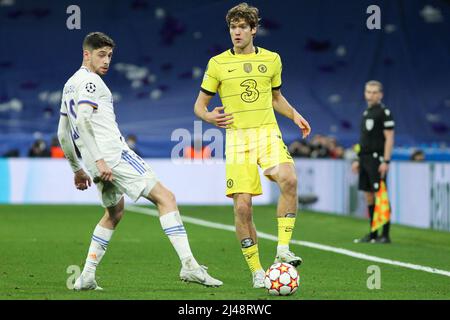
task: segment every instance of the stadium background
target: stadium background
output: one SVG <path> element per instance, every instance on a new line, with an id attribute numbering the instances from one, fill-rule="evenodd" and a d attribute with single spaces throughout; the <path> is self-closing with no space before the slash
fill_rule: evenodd
<path id="1" fill-rule="evenodd" d="M 41 239 L 36 227 L 47 222 L 38 221 L 43 210 L 52 222 L 57 215 L 65 215 L 82 239 L 88 241 L 89 223 L 97 218 L 99 209 L 72 205 L 98 204 L 96 191 L 78 192 L 71 186 L 72 176 L 68 164 L 62 159 L 32 159 L 26 156 L 34 142 L 41 139 L 49 146 L 56 133 L 62 88 L 66 80 L 81 65 L 81 41 L 89 31 L 102 31 L 110 35 L 117 44 L 110 70 L 105 81 L 113 93 L 119 126 L 124 136 L 136 135 L 138 149 L 177 196 L 179 203 L 186 205 L 185 209 L 190 215 L 232 224 L 232 203 L 222 195 L 225 189 L 223 160 L 207 164 L 186 162 L 174 163 L 169 156 L 179 141 L 171 136 L 176 129 L 186 130 L 196 139 L 193 106 L 208 58 L 231 47 L 224 18 L 226 11 L 238 1 L 147 1 L 143 0 L 101 1 L 26 1 L 0 0 L 0 156 L 0 218 L 2 222 L 3 259 L 0 265 L 5 292 L 13 298 L 71 297 L 62 292 L 52 297 L 51 288 L 40 296 L 38 284 L 18 293 L 13 290 L 17 279 L 6 275 L 13 268 L 14 248 L 6 249 L 12 240 L 8 237 L 20 221 L 26 224 L 20 232 L 37 235 L 24 238 Z M 317 152 L 303 155 L 312 159 L 297 159 L 300 195 L 316 196 L 319 201 L 301 207 L 305 217 L 295 238 L 343 246 L 365 231 L 367 223 L 359 218 L 367 216 L 364 201 L 356 189 L 356 177 L 350 173 L 349 159 L 352 155 L 352 146 L 358 141 L 360 117 L 364 108 L 363 85 L 367 80 L 377 79 L 385 85 L 385 104 L 392 110 L 396 123 L 395 149 L 388 184 L 392 204 L 394 245 L 390 248 L 346 247 L 350 249 L 432 266 L 449 270 L 450 261 L 440 254 L 449 250 L 450 212 L 450 93 L 449 32 L 450 2 L 441 0 L 351 1 L 285 1 L 248 1 L 260 9 L 262 19 L 255 45 L 279 52 L 283 60 L 283 92 L 312 125 L 314 135 L 307 141 L 312 149 L 326 137 L 345 150 L 339 156 Z M 266 229 L 266 223 L 257 219 L 269 218 L 278 194 L 276 188 L 263 179 L 264 195 L 254 200 L 261 213 L 256 217 L 258 230 Z M 382 30 L 368 30 L 366 7 L 376 3 L 381 9 Z M 298 129 L 285 118 L 277 117 L 287 145 L 301 140 Z M 367 292 L 314 294 L 306 289 L 305 298 L 372 298 Z M 66 23 L 71 14 L 65 11 L 75 3 L 81 10 L 81 30 L 68 30 Z M 441 284 L 433 278 L 435 298 L 449 298 L 447 276 Z M 407 289 L 388 293 L 374 298 L 409 298 Z M 423 150 L 426 159 L 420 163 L 408 161 L 415 150 Z M 84 220 L 77 222 L 75 208 L 86 208 Z M 194 234 L 193 241 L 202 251 L 204 239 Z M 237 247 L 232 234 L 224 234 L 222 239 Z M 85 247 L 77 247 L 77 258 L 81 264 Z M 324 228 L 330 232 L 329 237 L 314 239 Z M 231 291 L 228 297 L 251 298 L 256 296 L 236 295 Z M 203 122 L 200 134 L 213 127 Z M 207 234 L 201 227 L 195 227 L 192 233 Z M 236 254 L 236 268 L 242 268 L 240 257 Z M 410 245 L 418 248 L 415 254 L 409 250 Z M 419 287 L 427 288 L 427 277 Z M 14 249 L 22 250 L 23 240 Z M 220 105 L 216 97 L 211 105 Z M 211 213 L 218 211 L 225 217 Z"/>

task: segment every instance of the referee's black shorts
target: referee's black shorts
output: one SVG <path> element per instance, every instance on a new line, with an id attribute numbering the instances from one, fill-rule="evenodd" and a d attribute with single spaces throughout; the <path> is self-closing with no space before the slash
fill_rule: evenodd
<path id="1" fill-rule="evenodd" d="M 378 191 L 380 186 L 381 176 L 378 170 L 381 163 L 380 158 L 382 154 L 375 152 L 370 154 L 361 154 L 359 161 L 359 183 L 358 188 L 363 191 L 370 192 L 374 192 Z"/>

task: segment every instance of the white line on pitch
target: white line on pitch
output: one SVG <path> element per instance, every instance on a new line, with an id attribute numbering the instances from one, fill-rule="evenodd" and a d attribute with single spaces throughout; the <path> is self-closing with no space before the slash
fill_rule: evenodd
<path id="1" fill-rule="evenodd" d="M 398 266 L 402 267 L 446 276 L 450 278 L 450 271 L 447 271 L 425 266 L 408 263 L 382 258 L 361 253 L 341 248 L 339 248 L 307 241 L 291 240 L 291 243 L 307 247 L 325 251 L 332 252 L 364 260 L 387 264 Z M 183 222 L 190 223 L 206 227 L 229 231 L 235 232 L 235 227 L 233 226 L 204 220 L 183 215 L 182 218 Z M 135 206 L 127 206 L 126 210 L 157 217 L 159 216 L 157 210 Z M 279 241 L 276 236 L 258 231 L 257 234 L 259 238 L 275 241 Z"/>

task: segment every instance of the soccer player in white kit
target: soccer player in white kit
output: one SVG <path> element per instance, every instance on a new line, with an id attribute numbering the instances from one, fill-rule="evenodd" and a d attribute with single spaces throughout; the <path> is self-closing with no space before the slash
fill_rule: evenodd
<path id="1" fill-rule="evenodd" d="M 91 186 L 91 176 L 94 178 L 105 213 L 95 228 L 83 271 L 74 284 L 74 290 L 101 290 L 95 279 L 95 271 L 103 256 L 113 233 L 124 213 L 124 193 L 136 202 L 142 196 L 154 203 L 159 211 L 161 225 L 176 251 L 181 261 L 180 279 L 184 281 L 195 282 L 208 286 L 221 286 L 222 282 L 210 276 L 205 267 L 198 264 L 191 251 L 186 233 L 179 213 L 174 195 L 160 183 L 150 166 L 146 163 L 128 147 L 118 128 L 115 118 L 112 94 L 100 76 L 107 74 L 115 44 L 111 38 L 99 31 L 86 35 L 83 44 L 83 62 L 81 67 L 65 84 L 62 99 L 58 132 L 59 141 L 74 173 L 74 182 L 77 189 L 84 190 Z M 77 156 L 73 142 L 81 153 L 83 162 L 90 176 L 84 170 Z"/>

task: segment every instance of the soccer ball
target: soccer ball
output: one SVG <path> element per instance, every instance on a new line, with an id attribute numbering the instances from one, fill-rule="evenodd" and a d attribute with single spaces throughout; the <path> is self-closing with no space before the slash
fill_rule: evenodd
<path id="1" fill-rule="evenodd" d="M 299 276 L 298 272 L 295 267 L 287 263 L 274 263 L 266 272 L 264 281 L 265 287 L 270 295 L 278 295 L 285 296 L 290 295 L 296 292 L 299 286 Z"/>

